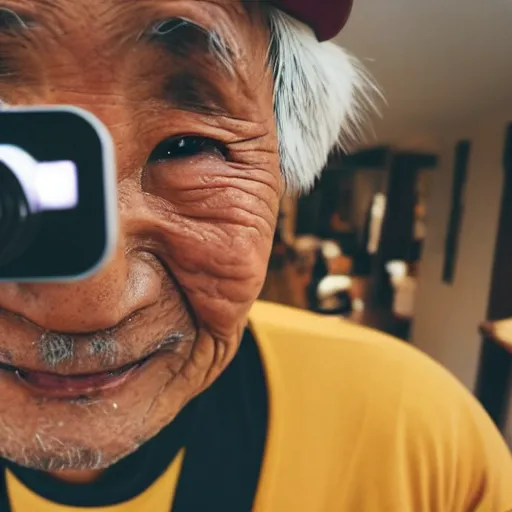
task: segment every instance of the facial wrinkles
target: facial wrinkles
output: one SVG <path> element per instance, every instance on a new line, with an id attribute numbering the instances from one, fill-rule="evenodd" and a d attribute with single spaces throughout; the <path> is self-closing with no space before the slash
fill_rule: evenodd
<path id="1" fill-rule="evenodd" d="M 196 343 L 178 378 L 166 369 L 166 375 L 157 375 L 152 395 L 133 405 L 138 418 L 131 417 L 128 405 L 117 409 L 108 401 L 71 403 L 68 409 L 53 410 L 51 420 L 39 421 L 27 442 L 20 444 L 14 431 L 0 421 L 0 437 L 11 440 L 4 446 L 7 453 L 22 453 L 26 460 L 42 468 L 92 468 L 111 463 L 172 419 L 177 410 L 216 376 L 233 356 L 245 324 L 246 314 L 263 283 L 278 205 L 279 171 L 272 105 L 272 85 L 265 61 L 267 39 L 263 29 L 250 27 L 241 8 L 233 3 L 182 1 L 155 2 L 51 0 L 36 1 L 16 0 L 16 6 L 35 6 L 44 23 L 17 46 L 13 37 L 8 45 L 18 66 L 17 83 L 0 80 L 0 94 L 15 103 L 73 103 L 87 108 L 103 120 L 112 133 L 117 149 L 121 223 L 129 251 L 152 254 L 164 267 L 173 286 L 164 287 L 153 322 L 162 326 L 160 333 L 190 337 L 189 330 L 181 334 L 173 331 L 178 313 L 184 309 L 195 318 L 197 329 Z M 208 26 L 217 26 L 227 41 L 236 46 L 233 78 L 212 70 L 210 61 L 201 67 L 201 56 L 194 55 L 186 69 L 186 64 L 139 36 L 151 21 L 177 15 Z M 135 355 L 142 344 L 129 330 L 122 340 L 108 331 L 87 337 L 47 331 L 34 343 L 41 366 L 56 371 L 79 368 L 85 358 L 97 365 L 119 363 L 120 354 Z M 216 114 L 192 112 L 162 96 L 169 77 L 185 72 L 203 72 L 219 93 L 223 109 Z M 214 139 L 228 147 L 228 160 L 211 153 L 148 163 L 148 158 L 155 146 L 165 139 L 190 134 Z M 84 425 L 94 417 L 94 439 L 83 436 L 83 443 L 61 430 L 76 417 Z M 131 425 L 121 433 L 127 439 L 110 439 L 106 425 Z M 153 318 L 142 315 L 150 329 Z M 60 411 L 66 424 L 59 426 Z"/>
<path id="2" fill-rule="evenodd" d="M 166 173 L 166 179 L 156 179 L 155 187 L 147 192 L 170 202 L 181 218 L 181 225 L 190 233 L 205 233 L 204 241 L 210 242 L 206 231 L 209 226 L 218 233 L 217 239 L 229 240 L 230 255 L 237 249 L 242 249 L 245 254 L 258 236 L 268 237 L 273 228 L 273 219 L 277 206 L 275 198 L 268 204 L 269 193 L 278 183 L 275 170 L 274 148 L 265 151 L 273 137 L 271 114 L 266 96 L 257 94 L 255 80 L 261 80 L 264 69 L 263 63 L 259 73 L 250 72 L 253 66 L 237 65 L 237 80 L 223 82 L 232 101 L 233 109 L 241 109 L 242 117 L 190 117 L 190 126 L 209 136 L 216 136 L 229 145 L 233 161 L 211 166 L 210 172 L 218 181 L 216 186 L 184 185 L 205 168 L 195 161 L 183 166 L 181 182 L 173 164 L 162 166 L 162 172 Z M 67 70 L 72 68 L 71 63 L 49 67 L 46 74 L 51 77 L 51 83 L 69 83 L 65 97 L 71 100 L 84 99 L 106 119 L 113 110 L 113 105 L 129 97 L 136 98 L 141 89 L 126 89 L 117 76 L 126 85 L 129 66 L 126 59 L 114 58 L 116 46 L 111 36 L 124 20 L 117 3 L 110 3 L 98 12 L 106 21 L 92 21 L 92 7 L 78 3 L 76 7 L 70 8 L 71 3 L 63 2 L 68 10 L 55 11 L 56 2 L 44 2 L 41 10 L 52 14 L 56 26 L 54 38 L 64 43 L 63 32 L 69 42 L 65 54 L 88 64 L 87 73 L 73 74 Z M 162 113 L 148 121 L 149 110 L 144 112 L 144 99 L 141 104 L 120 105 L 116 111 L 123 112 L 126 119 L 136 119 L 145 140 L 136 143 L 134 149 L 128 149 L 121 134 L 131 129 L 129 121 L 116 120 L 109 123 L 122 156 L 119 163 L 121 173 L 124 167 L 141 169 L 141 146 L 151 147 L 161 137 L 186 128 L 181 116 L 170 109 L 164 120 Z M 224 33 L 228 32 L 229 10 L 207 3 L 208 9 L 193 10 L 190 2 L 170 2 L 185 17 L 200 13 L 201 23 L 207 25 L 213 14 L 224 14 L 220 18 Z M 95 37 L 85 44 L 83 37 L 75 40 L 67 36 L 80 32 L 76 29 L 89 23 L 89 34 L 100 34 L 98 42 Z M 209 272 L 222 278 L 221 270 L 209 269 L 204 259 L 193 264 L 204 274 Z M 57 345 L 58 353 L 69 354 L 70 344 L 61 339 Z M 226 258 L 220 253 L 209 261 L 234 263 L 237 257 Z M 166 222 L 167 242 L 178 233 Z M 51 47 L 49 35 L 40 45 Z M 86 58 L 97 52 L 97 61 Z M 98 92 L 107 87 L 117 92 Z M 101 52 L 94 45 L 111 50 Z M 45 63 L 45 52 L 38 59 Z M 188 186 L 193 187 L 188 193 L 182 190 Z M 262 115 L 265 105 L 269 116 Z M 63 97 L 59 89 L 55 97 Z M 154 87 L 149 83 L 147 94 Z M 134 133 L 130 138 L 141 139 Z M 145 133 L 146 126 L 154 126 Z M 176 257 L 175 263 L 180 264 L 180 258 Z M 219 185 L 224 174 L 225 182 Z M 166 210 L 167 220 L 172 219 Z M 60 50 L 62 45 L 58 45 L 54 50 Z M 251 227 L 256 231 L 250 235 Z M 157 171 L 149 171 L 153 176 Z"/>

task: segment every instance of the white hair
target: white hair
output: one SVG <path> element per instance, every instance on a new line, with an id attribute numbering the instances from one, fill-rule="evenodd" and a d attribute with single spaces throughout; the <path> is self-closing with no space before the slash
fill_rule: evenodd
<path id="1" fill-rule="evenodd" d="M 341 47 L 331 42 L 319 43 L 311 29 L 278 9 L 268 8 L 271 37 L 268 59 L 274 73 L 274 109 L 277 126 L 280 162 L 283 178 L 288 191 L 306 191 L 311 188 L 327 162 L 330 153 L 335 149 L 347 150 L 362 135 L 361 126 L 369 111 L 377 109 L 371 97 L 381 96 L 380 91 L 359 62 Z"/>

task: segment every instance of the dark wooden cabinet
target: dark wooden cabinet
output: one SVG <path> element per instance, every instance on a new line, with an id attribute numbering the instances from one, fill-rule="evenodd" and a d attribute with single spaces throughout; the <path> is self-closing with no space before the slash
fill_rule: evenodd
<path id="1" fill-rule="evenodd" d="M 499 429 L 503 431 L 509 414 L 508 407 L 512 385 L 512 318 L 496 322 L 485 322 L 480 328 L 482 336 L 482 347 L 476 393 L 479 400 Z"/>
<path id="2" fill-rule="evenodd" d="M 506 416 L 512 376 L 512 336 L 508 334 L 512 329 L 506 328 L 512 325 L 512 171 L 512 122 L 506 130 L 503 161 L 504 174 L 498 230 L 495 249 L 487 314 L 488 321 L 481 326 L 481 331 L 483 338 L 476 387 L 476 395 L 499 428 L 503 429 Z"/>

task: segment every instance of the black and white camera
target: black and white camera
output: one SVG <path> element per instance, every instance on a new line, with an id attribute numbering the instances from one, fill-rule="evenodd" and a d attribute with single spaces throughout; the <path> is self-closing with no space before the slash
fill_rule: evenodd
<path id="1" fill-rule="evenodd" d="M 110 255 L 115 245 L 116 229 L 116 201 L 115 166 L 113 144 L 109 132 L 101 122 L 90 113 L 75 107 L 60 106 L 44 108 L 9 108 L 0 111 L 0 280 L 28 281 L 57 280 L 71 280 L 86 277 L 99 268 Z"/>

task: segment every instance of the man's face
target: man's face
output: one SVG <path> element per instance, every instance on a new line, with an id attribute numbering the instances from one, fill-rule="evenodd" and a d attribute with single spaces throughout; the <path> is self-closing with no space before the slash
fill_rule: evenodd
<path id="1" fill-rule="evenodd" d="M 0 454 L 24 465 L 46 470 L 102 468 L 129 453 L 169 423 L 186 402 L 206 388 L 225 368 L 237 350 L 249 309 L 262 287 L 278 208 L 280 181 L 272 97 L 272 78 L 266 64 L 268 37 L 262 18 L 236 0 L 1 0 L 0 39 L 0 99 L 9 104 L 73 104 L 91 111 L 108 126 L 116 145 L 120 225 L 120 237 L 115 258 L 96 277 L 74 284 L 1 284 L 0 289 L 0 421 Z M 107 373 L 145 360 L 116 378 Z M 97 373 L 89 381 L 82 376 Z"/>

